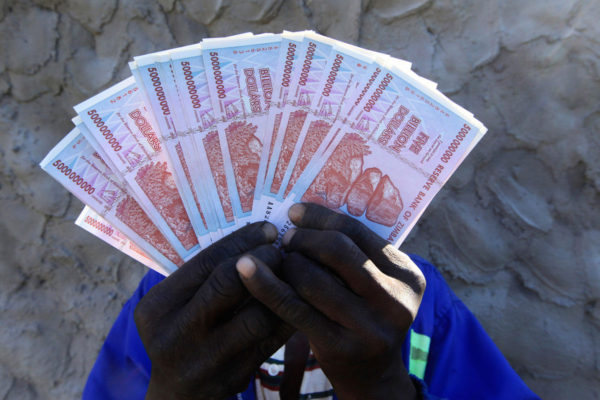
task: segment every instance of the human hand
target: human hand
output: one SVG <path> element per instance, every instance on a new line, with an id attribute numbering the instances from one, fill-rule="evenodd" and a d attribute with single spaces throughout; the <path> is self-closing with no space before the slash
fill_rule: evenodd
<path id="1" fill-rule="evenodd" d="M 237 265 L 244 284 L 253 296 L 268 307 L 283 320 L 306 334 L 316 358 L 341 399 L 416 399 L 416 391 L 403 364 L 401 350 L 405 336 L 417 313 L 425 288 L 425 279 L 416 265 L 405 255 L 356 220 L 315 204 L 296 204 L 289 209 L 289 217 L 299 228 L 287 232 L 282 241 L 288 254 L 282 265 L 281 280 L 259 260 L 253 265 L 245 260 Z"/>
<path id="2" fill-rule="evenodd" d="M 241 255 L 245 254 L 268 268 L 275 270 L 280 267 L 281 258 L 278 250 L 269 244 L 277 237 L 276 227 L 268 223 L 256 223 L 247 226 L 222 239 L 204 250 L 170 276 L 150 290 L 141 300 L 135 310 L 134 318 L 142 341 L 152 363 L 151 377 L 146 399 L 221 399 L 244 390 L 260 364 L 287 341 L 295 329 L 284 323 L 263 305 L 250 298 L 234 266 Z"/>

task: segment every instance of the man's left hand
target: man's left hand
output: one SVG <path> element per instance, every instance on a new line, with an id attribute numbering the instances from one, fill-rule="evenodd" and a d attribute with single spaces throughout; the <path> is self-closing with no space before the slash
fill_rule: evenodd
<path id="1" fill-rule="evenodd" d="M 295 329 L 285 324 L 264 306 L 251 298 L 241 282 L 234 266 L 242 254 L 259 261 L 272 270 L 278 270 L 281 260 L 279 251 L 269 244 L 275 240 L 277 234 L 274 226 L 268 223 L 255 223 L 240 229 L 204 250 L 169 277 L 151 289 L 139 302 L 134 315 L 139 334 L 152 363 L 150 382 L 146 399 L 222 399 L 244 390 L 261 363 L 288 340 Z"/>

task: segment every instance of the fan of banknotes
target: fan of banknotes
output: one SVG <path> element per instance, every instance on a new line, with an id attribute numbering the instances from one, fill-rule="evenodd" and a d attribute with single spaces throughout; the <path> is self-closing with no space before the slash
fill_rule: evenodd
<path id="1" fill-rule="evenodd" d="M 159 273 L 168 275 L 203 248 L 247 223 L 264 220 L 274 223 L 282 233 L 293 225 L 287 218 L 288 206 L 301 201 L 318 203 L 355 217 L 394 245 L 400 244 L 444 183 L 486 132 L 486 128 L 469 113 L 436 90 L 436 84 L 413 73 L 409 62 L 343 43 L 310 31 L 253 35 L 249 33 L 223 38 L 208 38 L 197 44 L 135 57 L 129 65 L 133 76 L 75 106 L 74 129 L 54 147 L 39 165 L 86 205 L 75 223 Z"/>

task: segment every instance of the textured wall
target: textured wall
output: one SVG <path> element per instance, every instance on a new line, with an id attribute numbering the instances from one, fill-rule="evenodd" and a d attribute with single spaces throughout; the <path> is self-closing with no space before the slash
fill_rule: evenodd
<path id="1" fill-rule="evenodd" d="M 124 0 L 52 0 L 22 1 L 0 0 L 0 249 L 0 399 L 52 399 L 77 397 L 112 321 L 145 270 L 72 224 L 82 205 L 36 166 L 39 161 L 70 128 L 71 106 L 128 75 L 126 62 L 135 55 L 195 42 L 206 36 L 222 36 L 244 31 L 262 32 L 311 28 L 328 35 L 410 60 L 419 73 L 438 82 L 445 93 L 471 111 L 490 128 L 487 135 L 431 205 L 403 248 L 421 254 L 438 264 L 457 293 L 474 312 L 518 372 L 534 390 L 547 399 L 596 399 L 600 397 L 600 138 L 600 3 L 596 0 L 469 0 L 366 1 L 354 0 L 223 1 L 163 0 L 156 3 Z"/>

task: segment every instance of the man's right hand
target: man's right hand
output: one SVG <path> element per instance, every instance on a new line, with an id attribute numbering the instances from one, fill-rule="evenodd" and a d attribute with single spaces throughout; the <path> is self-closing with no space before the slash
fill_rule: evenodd
<path id="1" fill-rule="evenodd" d="M 238 267 L 243 282 L 253 296 L 267 306 L 282 319 L 306 335 L 317 360 L 340 399 L 414 399 L 418 395 L 402 361 L 402 346 L 406 334 L 417 313 L 425 288 L 425 278 L 408 256 L 396 249 L 357 220 L 315 204 L 296 204 L 289 209 L 289 217 L 299 228 L 287 232 L 282 241 L 288 254 L 282 266 L 281 279 L 259 261 L 253 263 L 247 259 L 240 260 Z"/>
<path id="2" fill-rule="evenodd" d="M 280 320 L 263 305 L 250 298 L 239 277 L 235 265 L 241 255 L 245 254 L 263 263 L 274 271 L 278 269 L 281 259 L 279 252 L 270 243 L 276 239 L 277 231 L 273 225 L 264 222 L 249 225 L 226 237 L 204 250 L 165 280 L 151 289 L 138 304 L 134 315 L 139 334 L 152 363 L 151 377 L 146 399 L 221 399 L 243 391 L 262 362 L 285 343 L 295 330 Z"/>

